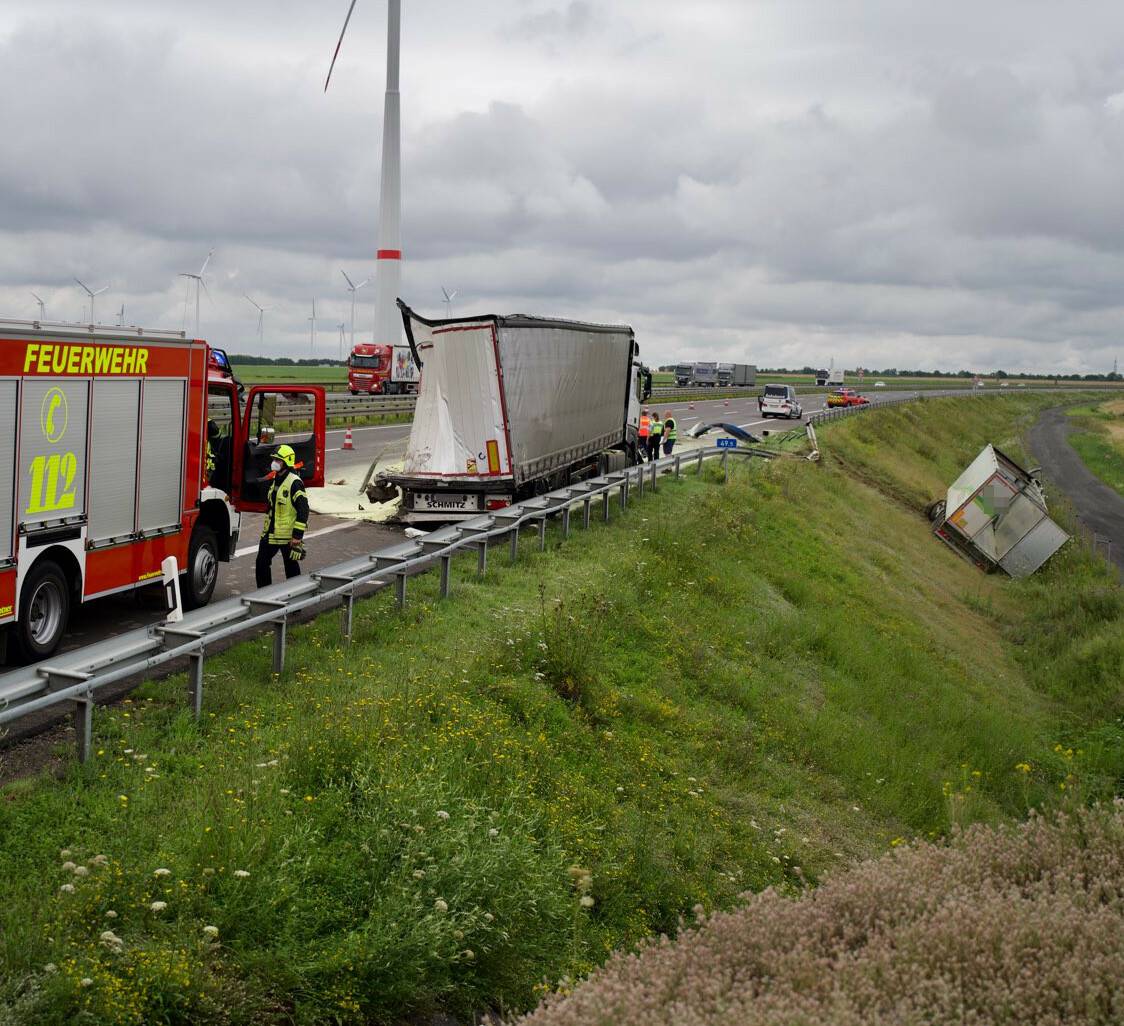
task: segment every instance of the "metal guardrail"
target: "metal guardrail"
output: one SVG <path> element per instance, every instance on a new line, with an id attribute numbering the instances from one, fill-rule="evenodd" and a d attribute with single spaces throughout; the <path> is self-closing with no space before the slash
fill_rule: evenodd
<path id="1" fill-rule="evenodd" d="M 412 414 L 417 400 L 412 396 L 356 396 L 327 393 L 326 398 L 326 414 L 329 419 L 390 414 Z M 278 422 L 310 419 L 310 414 L 307 402 L 295 401 L 282 401 L 277 404 L 275 418 Z M 229 423 L 230 413 L 230 402 L 214 401 L 209 404 L 208 415 L 218 423 Z"/>
<path id="2" fill-rule="evenodd" d="M 442 598 L 451 594 L 451 561 L 457 554 L 476 549 L 478 574 L 486 573 L 489 542 L 508 536 L 512 561 L 516 560 L 521 527 L 537 524 L 540 549 L 544 549 L 547 518 L 560 515 L 563 539 L 569 536 L 573 510 L 579 507 L 583 528 L 590 528 L 594 500 L 600 498 L 602 521 L 610 521 L 611 495 L 615 490 L 620 509 L 625 509 L 632 490 L 656 489 L 660 474 L 679 475 L 693 463 L 699 473 L 705 460 L 721 459 L 726 479 L 730 455 L 746 457 L 771 455 L 745 449 L 705 448 L 616 471 L 433 532 L 420 539 L 406 542 L 188 613 L 177 623 L 161 622 L 0 676 L 0 726 L 63 705 L 73 705 L 79 757 L 84 762 L 92 750 L 92 723 L 96 692 L 113 684 L 171 666 L 175 661 L 187 658 L 191 701 L 196 718 L 201 715 L 204 686 L 204 665 L 208 647 L 262 628 L 273 628 L 273 672 L 283 672 L 288 624 L 294 616 L 342 605 L 341 633 L 347 643 L 352 639 L 355 599 L 394 583 L 397 604 L 405 606 L 408 578 L 438 567 Z"/>

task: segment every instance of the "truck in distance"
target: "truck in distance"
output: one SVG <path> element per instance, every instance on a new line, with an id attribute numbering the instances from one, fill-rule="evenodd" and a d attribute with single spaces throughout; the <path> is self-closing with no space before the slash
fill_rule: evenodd
<path id="1" fill-rule="evenodd" d="M 727 363 L 718 363 L 718 384 L 722 387 L 738 387 L 751 386 L 756 383 L 756 367 L 752 365 Z"/>
<path id="2" fill-rule="evenodd" d="M 348 388 L 352 395 L 366 394 L 385 395 L 412 393 L 417 391 L 419 372 L 408 346 L 394 346 L 383 344 L 355 344 L 348 360 Z"/>
<path id="3" fill-rule="evenodd" d="M 829 388 L 843 386 L 845 378 L 845 373 L 843 369 L 830 368 L 826 370 L 818 370 L 816 374 L 816 385 L 819 387 L 827 387 Z"/>
<path id="4" fill-rule="evenodd" d="M 677 387 L 716 387 L 719 383 L 719 365 L 714 362 L 679 363 L 674 371 Z"/>
<path id="5" fill-rule="evenodd" d="M 402 497 L 401 518 L 407 522 L 443 522 L 470 517 L 637 462 L 640 406 L 651 393 L 651 373 L 641 364 L 632 328 L 525 316 L 486 315 L 442 320 L 427 320 L 399 301 L 409 343 L 423 372 L 402 471 L 379 473 L 367 490 L 370 501 L 383 502 Z"/>
<path id="6" fill-rule="evenodd" d="M 0 648 L 13 640 L 21 656 L 31 661 L 48 657 L 62 640 L 73 604 L 144 587 L 161 578 L 161 561 L 173 555 L 181 571 L 183 603 L 191 608 L 206 604 L 214 593 L 219 562 L 231 559 L 236 551 L 242 511 L 265 511 L 278 400 L 301 403 L 301 418 L 314 424 L 308 436 L 289 440 L 303 465 L 300 473 L 310 487 L 324 484 L 325 395 L 316 386 L 256 386 L 242 393 L 225 353 L 180 332 L 0 321 Z"/>

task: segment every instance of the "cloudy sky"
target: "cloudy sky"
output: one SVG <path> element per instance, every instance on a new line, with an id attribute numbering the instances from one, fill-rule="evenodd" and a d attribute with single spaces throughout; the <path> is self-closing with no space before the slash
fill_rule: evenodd
<path id="1" fill-rule="evenodd" d="M 951 0 L 923 5 L 905 0 L 403 0 L 403 297 L 419 311 L 441 314 L 441 285 L 458 290 L 455 312 L 527 312 L 634 324 L 646 360 L 730 359 L 770 366 L 806 364 L 1077 371 L 1108 370 L 1124 349 L 1124 20 L 1118 0 Z M 340 267 L 359 277 L 374 272 L 386 19 L 385 0 L 360 0 L 329 93 L 321 87 L 348 0 L 2 0 L 0 21 L 0 316 L 32 318 L 38 291 L 51 319 L 80 319 L 85 298 L 72 276 L 110 289 L 98 299 L 97 317 L 158 327 L 194 327 L 180 271 L 196 270 L 213 247 L 200 334 L 231 351 L 257 351 L 256 314 L 243 292 L 267 307 L 265 352 L 308 356 L 310 303 L 318 301 L 318 355 L 334 356 L 349 307 Z M 363 290 L 358 325 L 371 334 L 373 289 Z"/>

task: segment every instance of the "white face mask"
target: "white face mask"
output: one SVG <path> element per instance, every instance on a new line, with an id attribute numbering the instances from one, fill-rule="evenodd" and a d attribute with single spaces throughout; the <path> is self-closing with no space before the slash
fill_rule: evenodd
<path id="1" fill-rule="evenodd" d="M 282 469 L 283 465 L 281 461 L 274 459 L 271 463 L 271 470 L 274 472 L 278 472 Z"/>

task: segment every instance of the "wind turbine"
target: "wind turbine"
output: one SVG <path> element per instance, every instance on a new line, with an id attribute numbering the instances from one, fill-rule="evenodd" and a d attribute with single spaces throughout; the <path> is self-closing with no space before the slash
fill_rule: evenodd
<path id="1" fill-rule="evenodd" d="M 315 299 L 312 300 L 312 314 L 308 319 L 310 323 L 310 353 L 314 353 L 315 349 L 316 329 L 316 306 Z"/>
<path id="2" fill-rule="evenodd" d="M 125 318 L 125 305 L 123 302 L 119 310 L 118 321 L 118 327 L 123 327 Z"/>
<path id="3" fill-rule="evenodd" d="M 338 357 L 342 362 L 343 356 L 343 352 L 346 324 L 342 322 L 338 323 L 339 337 L 339 350 Z"/>
<path id="4" fill-rule="evenodd" d="M 45 315 L 45 303 L 35 292 L 31 292 L 40 309 L 40 315 L 39 319 L 41 322 L 46 320 Z"/>
<path id="5" fill-rule="evenodd" d="M 379 218 L 377 238 L 377 256 L 374 342 L 396 346 L 401 340 L 402 322 L 395 303 L 400 292 L 402 258 L 400 232 L 400 104 L 399 81 L 401 0 L 388 0 L 387 68 L 383 134 Z M 325 93 L 357 0 L 352 0 L 324 84 Z"/>
<path id="6" fill-rule="evenodd" d="M 269 308 L 262 307 L 253 299 L 246 294 L 243 296 L 258 310 L 259 314 L 257 329 L 259 338 L 259 343 L 264 343 L 264 314 Z"/>
<path id="7" fill-rule="evenodd" d="M 214 252 L 212 247 L 197 273 L 187 272 L 182 272 L 177 275 L 195 281 L 196 286 L 195 293 L 195 337 L 199 338 L 200 318 L 200 291 L 206 291 L 210 295 L 204 279 L 205 270 Z M 185 311 L 186 309 L 186 295 L 185 297 Z"/>
<path id="8" fill-rule="evenodd" d="M 355 315 L 356 293 L 359 289 L 366 286 L 370 281 L 369 277 L 365 279 L 357 285 L 352 280 L 341 268 L 341 273 L 346 280 L 348 290 L 351 294 L 351 329 L 350 331 L 352 348 L 354 349 L 355 341 L 354 335 Z"/>
<path id="9" fill-rule="evenodd" d="M 457 296 L 457 289 L 451 292 L 442 285 L 442 291 L 447 310 L 447 318 L 451 318 L 451 310 L 452 300 Z"/>
<path id="10" fill-rule="evenodd" d="M 96 324 L 95 313 L 95 297 L 107 291 L 110 286 L 106 286 L 96 290 L 92 290 L 83 282 L 75 277 L 74 279 L 90 297 L 90 325 Z"/>

